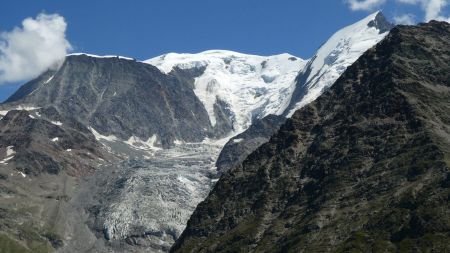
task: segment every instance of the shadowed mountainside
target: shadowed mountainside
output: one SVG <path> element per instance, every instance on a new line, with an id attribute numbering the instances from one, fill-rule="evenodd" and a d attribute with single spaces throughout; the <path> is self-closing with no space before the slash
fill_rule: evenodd
<path id="1" fill-rule="evenodd" d="M 157 135 L 156 144 L 165 148 L 173 146 L 175 141 L 200 142 L 206 137 L 219 136 L 224 133 L 230 131 L 230 126 L 222 124 L 214 129 L 210 124 L 208 115 L 203 105 L 193 92 L 193 84 L 194 78 L 202 73 L 202 69 L 183 70 L 176 69 L 167 75 L 161 72 L 154 66 L 136 61 L 117 58 L 108 58 L 92 57 L 83 54 L 68 56 L 59 71 L 50 71 L 23 86 L 4 103 L 8 105 L 25 104 L 46 108 L 50 106 L 54 107 L 62 116 L 73 117 L 88 127 L 92 127 L 101 134 L 106 136 L 113 135 L 125 140 L 133 136 L 137 137 L 145 141 Z M 219 113 L 219 119 L 226 117 Z"/>
<path id="2" fill-rule="evenodd" d="M 352 250 L 382 252 L 410 252 L 426 250 L 441 252 L 449 251 L 450 227 L 449 203 L 450 189 L 450 33 L 449 23 L 433 21 L 419 26 L 398 26 L 379 44 L 367 52 L 341 76 L 334 85 L 314 102 L 297 111 L 268 142 L 256 150 L 240 165 L 233 168 L 222 176 L 206 200 L 199 205 L 189 221 L 186 229 L 171 251 L 180 252 L 345 252 Z"/>

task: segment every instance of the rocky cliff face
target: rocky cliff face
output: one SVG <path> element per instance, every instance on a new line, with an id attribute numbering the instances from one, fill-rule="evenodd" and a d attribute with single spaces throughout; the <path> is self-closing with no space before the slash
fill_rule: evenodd
<path id="1" fill-rule="evenodd" d="M 246 157 L 260 146 L 268 141 L 270 137 L 276 133 L 281 125 L 285 122 L 286 118 L 282 116 L 273 115 L 269 115 L 263 118 L 255 120 L 253 124 L 245 131 L 231 138 L 225 145 L 221 151 L 216 163 L 216 166 L 219 172 L 224 172 L 233 167 L 243 162 Z"/>
<path id="2" fill-rule="evenodd" d="M 86 175 L 93 171 L 104 158 L 108 156 L 101 146 L 95 139 L 94 135 L 81 125 L 74 125 L 70 128 L 70 121 L 67 121 L 66 125 L 59 121 L 52 121 L 46 118 L 44 114 L 40 114 L 38 109 L 34 111 L 20 110 L 11 110 L 0 121 L 0 149 L 4 151 L 2 163 L 4 166 L 8 165 L 24 175 L 29 175 L 36 176 L 43 173 L 57 174 L 63 170 L 74 176 Z M 79 126 L 75 130 L 74 126 Z"/>
<path id="3" fill-rule="evenodd" d="M 450 24 L 435 21 L 417 26 L 398 26 L 378 45 L 367 52 L 341 76 L 334 85 L 314 102 L 297 111 L 268 142 L 247 157 L 243 163 L 223 175 L 206 200 L 199 205 L 189 221 L 186 229 L 171 252 L 323 252 L 374 251 L 379 252 L 449 251 L 450 222 L 448 197 L 450 193 L 450 75 Z"/>
<path id="4" fill-rule="evenodd" d="M 220 127 L 230 130 L 228 125 L 217 126 L 214 130 L 209 121 L 208 115 L 203 105 L 193 92 L 192 83 L 195 77 L 202 73 L 203 69 L 186 70 L 174 69 L 170 74 L 166 75 L 151 65 L 128 59 L 94 57 L 81 54 L 68 56 L 62 67 L 57 72 L 49 72 L 25 85 L 7 101 L 7 104 L 28 104 L 39 107 L 45 107 L 53 106 L 61 115 L 74 117 L 87 127 L 91 127 L 101 134 L 107 136 L 113 135 L 124 140 L 129 140 L 132 136 L 146 141 L 152 137 L 156 139 L 155 145 L 167 148 L 173 146 L 175 141 L 197 142 L 201 141 L 206 137 L 220 136 L 220 132 L 227 132 Z"/>

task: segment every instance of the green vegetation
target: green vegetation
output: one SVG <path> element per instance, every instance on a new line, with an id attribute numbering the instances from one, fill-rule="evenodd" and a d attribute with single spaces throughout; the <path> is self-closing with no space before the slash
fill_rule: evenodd
<path id="1" fill-rule="evenodd" d="M 6 235 L 4 234 L 0 234 L 0 253 L 30 253 L 32 252 L 18 242 L 10 238 Z"/>
<path id="2" fill-rule="evenodd" d="M 449 168 L 450 168 L 450 155 L 448 154 L 447 153 L 444 157 L 444 161 Z"/>

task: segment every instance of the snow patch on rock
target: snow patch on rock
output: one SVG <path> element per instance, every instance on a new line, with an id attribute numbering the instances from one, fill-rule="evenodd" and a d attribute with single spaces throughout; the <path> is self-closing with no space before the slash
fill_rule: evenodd
<path id="1" fill-rule="evenodd" d="M 144 150 L 157 150 L 162 149 L 155 145 L 157 142 L 157 136 L 155 135 L 151 136 L 153 137 L 147 138 L 149 139 L 145 141 L 137 137 L 133 136 L 130 137 L 125 143 L 135 148 L 135 149 Z"/>
<path id="2" fill-rule="evenodd" d="M 127 60 L 135 61 L 135 59 L 128 57 L 121 56 L 117 55 L 106 55 L 102 56 L 93 54 L 81 53 L 72 53 L 67 55 L 68 57 L 71 56 L 80 56 L 82 55 L 91 57 L 96 58 L 115 58 Z"/>
<path id="3" fill-rule="evenodd" d="M 51 123 L 58 126 L 62 126 L 63 123 L 59 121 L 50 121 Z"/>
<path id="4" fill-rule="evenodd" d="M 239 138 L 238 139 L 234 139 L 233 142 L 235 143 L 239 143 L 243 141 L 245 139 Z"/>
<path id="5" fill-rule="evenodd" d="M 14 158 L 15 150 L 14 152 L 13 146 L 8 146 L 7 148 L 6 146 L 6 150 L 5 154 L 6 152 L 4 159 L 0 161 L 0 164 L 8 164 L 8 160 L 9 161 Z"/>
<path id="6" fill-rule="evenodd" d="M 46 84 L 50 82 L 54 77 L 54 75 L 52 76 L 47 80 L 43 83 Z"/>
<path id="7" fill-rule="evenodd" d="M 120 140 L 115 136 L 113 135 L 106 136 L 99 133 L 92 127 L 89 127 L 89 129 L 93 134 L 98 141 L 103 140 L 109 141 L 111 142 Z"/>

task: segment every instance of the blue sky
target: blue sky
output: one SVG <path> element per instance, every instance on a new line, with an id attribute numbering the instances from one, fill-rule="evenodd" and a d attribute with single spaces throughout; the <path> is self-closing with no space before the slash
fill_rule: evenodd
<path id="1" fill-rule="evenodd" d="M 390 21 L 406 14 L 418 22 L 424 19 L 423 5 L 417 4 L 404 4 L 399 2 L 408 2 L 412 3 L 427 0 L 369 0 L 374 6 L 360 6 L 351 10 L 350 0 L 316 0 L 312 1 L 286 0 L 153 0 L 149 1 L 139 0 L 85 0 L 69 1 L 47 0 L 15 0 L 0 2 L 0 31 L 11 31 L 14 27 L 21 26 L 21 21 L 28 17 L 35 17 L 40 13 L 57 13 L 65 18 L 67 25 L 66 37 L 72 46 L 74 52 L 84 52 L 101 55 L 106 54 L 123 55 L 142 60 L 169 52 L 197 52 L 210 49 L 224 49 L 253 54 L 268 55 L 286 52 L 304 58 L 311 57 L 319 46 L 337 30 L 362 18 L 380 8 Z M 0 101 L 2 101 L 14 91 L 27 80 L 0 84 Z M 448 6 L 442 10 L 441 14 L 448 14 Z"/>

